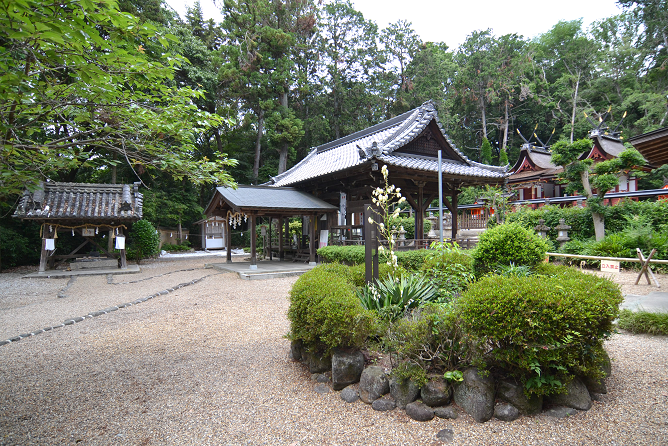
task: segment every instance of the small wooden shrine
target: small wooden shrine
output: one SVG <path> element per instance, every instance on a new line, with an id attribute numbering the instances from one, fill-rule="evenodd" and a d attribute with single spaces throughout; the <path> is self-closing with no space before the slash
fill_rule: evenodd
<path id="1" fill-rule="evenodd" d="M 108 257 L 116 267 L 127 269 L 125 245 L 125 236 L 129 225 L 142 218 L 143 195 L 138 192 L 139 183 L 129 184 L 101 184 L 44 182 L 34 191 L 25 191 L 12 217 L 39 222 L 42 241 L 39 272 L 44 273 L 48 267 L 53 268 L 56 259 L 77 259 L 85 256 L 80 253 L 84 246 L 91 244 Z M 57 245 L 58 233 L 68 233 L 82 235 L 84 241 L 69 254 L 55 255 Z M 115 241 L 114 248 L 120 251 L 117 255 L 111 248 L 102 246 L 95 238 L 96 234 L 108 232 Z"/>

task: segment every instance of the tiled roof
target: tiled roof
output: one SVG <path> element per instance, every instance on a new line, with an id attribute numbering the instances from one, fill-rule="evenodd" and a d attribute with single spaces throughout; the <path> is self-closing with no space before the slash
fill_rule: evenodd
<path id="1" fill-rule="evenodd" d="M 431 122 L 435 121 L 442 134 L 453 149 L 454 159 L 443 158 L 443 173 L 476 178 L 503 179 L 506 175 L 505 168 L 485 165 L 473 162 L 460 152 L 445 133 L 438 119 L 436 110 L 432 102 L 428 101 L 419 107 L 385 122 L 315 148 L 301 161 L 289 170 L 273 178 L 267 185 L 275 186 L 285 186 L 298 184 L 304 181 L 358 166 L 376 159 L 391 165 L 407 167 L 427 171 L 437 172 L 437 161 L 435 157 L 415 156 L 394 152 L 398 149 L 405 146 L 419 136 Z"/>
<path id="2" fill-rule="evenodd" d="M 240 186 L 236 189 L 225 187 L 218 187 L 217 191 L 228 204 L 233 208 L 237 210 L 254 210 L 275 209 L 313 211 L 317 211 L 324 212 L 337 210 L 338 208 L 306 192 L 291 188 L 281 188 L 257 186 Z"/>
<path id="3" fill-rule="evenodd" d="M 42 220 L 72 220 L 89 221 L 112 220 L 138 220 L 142 218 L 143 204 L 143 195 L 137 191 L 139 183 L 130 184 L 98 184 L 47 182 L 41 184 L 39 189 L 33 192 L 25 191 L 13 215 L 18 218 Z"/>

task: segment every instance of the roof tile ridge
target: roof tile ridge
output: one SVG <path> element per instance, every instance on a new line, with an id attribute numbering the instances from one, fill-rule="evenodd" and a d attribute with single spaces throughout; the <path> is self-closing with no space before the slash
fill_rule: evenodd
<path id="1" fill-rule="evenodd" d="M 414 110 L 392 134 L 385 138 L 385 140 L 381 142 L 381 149 L 384 154 L 390 154 L 398 147 L 404 144 L 399 144 L 408 137 L 414 135 L 410 140 L 414 139 L 419 133 L 415 133 L 415 129 L 420 127 L 423 123 L 425 114 L 422 113 L 422 105 Z M 405 132 L 410 127 L 415 125 L 414 129 L 410 131 L 406 136 L 396 139 Z M 421 119 L 417 120 L 422 115 Z"/>

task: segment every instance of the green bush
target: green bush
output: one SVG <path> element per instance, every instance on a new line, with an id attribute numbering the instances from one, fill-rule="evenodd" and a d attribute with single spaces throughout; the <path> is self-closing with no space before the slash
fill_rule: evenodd
<path id="1" fill-rule="evenodd" d="M 365 246 L 361 245 L 354 245 L 340 246 L 332 245 L 320 248 L 317 251 L 318 256 L 323 260 L 327 262 L 343 263 L 349 265 L 365 264 Z M 418 271 L 425 260 L 430 254 L 429 250 L 411 250 L 407 251 L 395 251 L 398 265 L 409 271 Z M 384 264 L 389 260 L 389 254 L 387 248 L 379 253 L 379 263 Z"/>
<path id="2" fill-rule="evenodd" d="M 136 259 L 138 263 L 143 259 L 157 255 L 159 247 L 159 236 L 154 226 L 147 220 L 139 220 L 133 224 L 129 234 L 129 240 L 128 257 L 132 259 Z"/>
<path id="3" fill-rule="evenodd" d="M 426 372 L 438 372 L 450 371 L 467 365 L 470 361 L 467 345 L 463 340 L 463 335 L 455 312 L 445 306 L 433 304 L 427 304 L 403 318 L 398 320 L 391 325 L 383 339 L 386 349 L 395 354 L 401 360 L 418 366 Z"/>
<path id="4" fill-rule="evenodd" d="M 601 378 L 598 366 L 604 355 L 602 343 L 613 331 L 612 321 L 617 317 L 622 296 L 618 286 L 608 280 L 564 267 L 541 266 L 535 270 L 557 273 L 553 275 L 536 274 L 526 277 L 487 276 L 470 286 L 456 303 L 463 330 L 470 338 L 477 353 L 480 364 L 498 368 L 522 382 L 528 393 L 543 394 L 558 393 L 574 375 Z"/>
<path id="5" fill-rule="evenodd" d="M 352 282 L 354 286 L 359 287 L 363 287 L 366 283 L 366 273 L 365 264 L 363 263 L 351 267 L 352 278 Z M 379 263 L 379 280 L 383 280 L 389 276 L 393 274 L 397 275 L 406 274 L 406 272 L 403 268 L 399 267 L 396 271 L 389 265 L 385 263 Z"/>
<path id="6" fill-rule="evenodd" d="M 365 285 L 358 293 L 362 306 L 368 310 L 375 311 L 381 319 L 392 321 L 400 317 L 410 310 L 424 305 L 437 299 L 438 295 L 437 291 L 427 278 L 417 275 L 391 275 L 378 281 L 375 285 Z"/>
<path id="7" fill-rule="evenodd" d="M 634 333 L 645 333 L 653 335 L 668 335 L 668 312 L 660 312 L 638 311 L 636 312 L 626 309 L 620 312 L 618 324 L 619 328 L 630 331 Z"/>
<path id="8" fill-rule="evenodd" d="M 335 348 L 362 347 L 374 326 L 374 313 L 364 309 L 355 293 L 355 288 L 352 283 L 352 274 L 349 267 L 336 263 L 319 266 L 304 274 L 296 281 L 290 293 L 290 306 L 288 312 L 290 323 L 290 332 L 288 336 L 291 340 L 300 341 L 311 352 L 327 355 Z"/>
<path id="9" fill-rule="evenodd" d="M 475 278 L 473 271 L 473 263 L 470 254 L 457 246 L 435 243 L 432 249 L 428 251 L 429 257 L 425 260 L 420 269 L 422 273 L 426 275 L 439 290 L 440 295 L 439 302 L 447 302 L 460 295 Z"/>
<path id="10" fill-rule="evenodd" d="M 415 239 L 415 221 L 414 217 L 399 217 L 395 219 L 392 219 L 390 225 L 396 227 L 397 231 L 403 226 L 406 233 L 405 235 L 406 239 Z M 427 234 L 431 229 L 431 221 L 425 219 L 423 222 L 423 234 Z"/>
<path id="11" fill-rule="evenodd" d="M 177 245 L 172 244 L 168 244 L 166 243 L 162 245 L 162 250 L 170 252 L 177 252 L 188 251 L 192 248 L 190 248 L 190 244 L 186 241 L 186 243 Z"/>
<path id="12" fill-rule="evenodd" d="M 547 249 L 547 243 L 531 230 L 526 229 L 517 223 L 506 223 L 488 230 L 481 234 L 479 242 L 472 254 L 474 269 L 477 277 L 494 270 L 499 265 L 524 265 L 532 267 L 544 260 Z"/>

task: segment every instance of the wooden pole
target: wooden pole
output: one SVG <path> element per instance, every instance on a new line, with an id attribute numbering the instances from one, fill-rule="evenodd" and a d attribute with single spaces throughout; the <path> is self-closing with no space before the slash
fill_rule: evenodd
<path id="1" fill-rule="evenodd" d="M 123 248 L 124 249 L 120 249 L 120 269 L 127 269 L 127 264 L 126 253 L 125 244 Z M 124 236 L 123 230 L 121 226 L 120 228 L 118 228 L 119 234 L 118 232 L 117 237 L 120 236 Z"/>
<path id="2" fill-rule="evenodd" d="M 249 216 L 251 224 L 250 232 L 251 244 L 251 252 L 250 269 L 257 269 L 256 234 L 256 218 L 254 214 Z"/>
<path id="3" fill-rule="evenodd" d="M 48 259 L 48 253 L 46 249 L 46 240 L 53 237 L 53 231 L 49 229 L 49 225 L 44 225 L 44 230 L 42 236 L 42 245 L 40 257 L 40 261 L 38 273 L 45 273 Z"/>
<path id="4" fill-rule="evenodd" d="M 451 236 L 454 243 L 457 239 L 458 225 L 458 214 L 457 210 L 458 204 L 458 194 L 456 188 L 453 188 L 452 195 L 451 194 L 452 215 Z"/>
<path id="5" fill-rule="evenodd" d="M 316 215 L 311 215 L 310 218 L 310 225 L 309 223 L 310 229 L 309 254 L 310 254 L 309 259 L 309 266 L 316 266 L 316 242 L 317 244 L 316 237 L 316 221 L 317 223 Z"/>
<path id="6" fill-rule="evenodd" d="M 268 257 L 270 261 L 273 260 L 272 245 L 272 218 L 270 215 L 269 219 L 268 230 L 268 235 L 267 233 L 268 239 Z"/>
<path id="7" fill-rule="evenodd" d="M 283 227 L 283 217 L 281 216 L 282 217 L 278 217 L 277 230 L 278 234 L 279 254 L 279 261 L 283 261 L 284 259 L 284 248 Z"/>
<path id="8" fill-rule="evenodd" d="M 232 263 L 231 252 L 232 247 L 231 232 L 231 226 L 227 220 L 228 219 L 226 219 L 223 224 L 225 225 L 225 232 L 226 254 L 226 263 Z"/>

